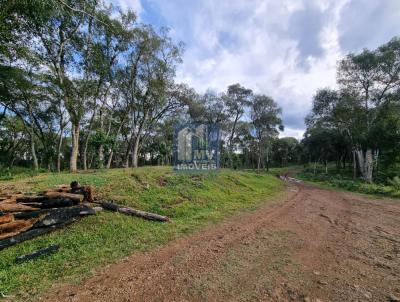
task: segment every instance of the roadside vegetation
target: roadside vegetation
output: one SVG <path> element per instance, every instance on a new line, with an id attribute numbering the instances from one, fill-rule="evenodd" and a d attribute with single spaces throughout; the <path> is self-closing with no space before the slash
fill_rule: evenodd
<path id="1" fill-rule="evenodd" d="M 116 201 L 136 208 L 169 216 L 173 222 L 167 223 L 148 222 L 142 219 L 110 212 L 102 212 L 97 215 L 83 218 L 81 221 L 66 228 L 4 250 L 0 252 L 0 293 L 16 295 L 16 299 L 25 300 L 33 298 L 56 282 L 78 282 L 104 266 L 136 251 L 143 251 L 165 243 L 173 239 L 195 231 L 207 225 L 214 223 L 240 210 L 255 208 L 266 201 L 275 200 L 282 190 L 282 183 L 275 177 L 268 175 L 251 172 L 224 170 L 218 173 L 206 174 L 175 174 L 170 167 L 146 167 L 135 169 L 112 169 L 74 174 L 64 173 L 57 174 L 45 173 L 32 177 L 19 178 L 11 182 L 0 182 L 0 187 L 12 186 L 21 191 L 40 191 L 46 188 L 76 180 L 83 184 L 95 184 L 99 198 Z M 60 252 L 32 261 L 19 264 L 15 263 L 14 257 L 51 244 L 60 244 Z"/>
<path id="2" fill-rule="evenodd" d="M 362 178 L 354 179 L 351 170 L 345 171 L 337 171 L 333 166 L 326 174 L 325 166 L 319 165 L 316 168 L 312 167 L 304 168 L 294 174 L 297 178 L 319 185 L 335 188 L 343 189 L 349 191 L 366 194 L 396 198 L 400 198 L 400 179 L 397 175 L 392 178 L 386 178 L 387 174 L 382 175 L 380 180 L 373 183 L 365 182 Z M 395 176 L 397 174 L 396 170 L 392 172 Z"/>
<path id="3" fill-rule="evenodd" d="M 355 184 L 360 177 L 367 183 L 389 184 L 393 185 L 397 182 L 395 177 L 399 176 L 400 128 L 400 38 L 394 38 L 388 42 L 373 50 L 364 49 L 361 53 L 351 53 L 338 62 L 337 77 L 338 89 L 324 88 L 317 91 L 313 100 L 312 110 L 306 119 L 307 128 L 302 142 L 305 160 L 315 166 L 320 163 L 325 165 L 325 174 L 328 174 L 328 163 L 334 161 L 336 165 L 336 169 L 343 178 L 347 177 L 350 169 Z"/>

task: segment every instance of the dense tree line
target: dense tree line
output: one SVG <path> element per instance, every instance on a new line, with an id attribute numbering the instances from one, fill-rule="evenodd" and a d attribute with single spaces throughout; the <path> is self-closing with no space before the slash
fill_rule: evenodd
<path id="1" fill-rule="evenodd" d="M 379 173 L 391 168 L 395 169 L 399 161 L 400 147 L 400 38 L 393 38 L 392 40 L 374 50 L 366 49 L 357 54 L 351 53 L 339 62 L 337 72 L 338 89 L 323 88 L 318 91 L 314 97 L 312 111 L 306 120 L 307 126 L 305 137 L 302 143 L 305 155 L 311 163 L 335 161 L 338 169 L 344 169 L 347 162 L 352 164 L 354 179 L 360 175 L 366 182 L 372 182 Z"/>
<path id="2" fill-rule="evenodd" d="M 191 121 L 218 123 L 222 134 L 221 147 L 221 167 L 265 169 L 292 164 L 323 163 L 328 170 L 328 162 L 335 162 L 337 170 L 351 169 L 355 179 L 360 176 L 369 183 L 389 169 L 398 167 L 400 150 L 400 38 L 395 38 L 374 50 L 364 50 L 358 54 L 350 53 L 337 64 L 337 89 L 325 88 L 318 90 L 314 97 L 312 110 L 306 119 L 307 130 L 300 144 L 295 138 L 279 138 L 279 131 L 283 130 L 280 108 L 272 98 L 257 93 L 239 84 L 232 84 L 222 92 L 208 91 L 202 95 L 184 84 L 176 83 L 175 71 L 182 61 L 183 45 L 172 41 L 166 28 L 156 29 L 150 25 L 139 23 L 134 12 L 122 10 L 98 0 L 25 0 L 17 1 L 7 0 L 1 2 L 0 21 L 0 167 L 24 166 L 53 171 L 119 167 L 135 167 L 146 164 L 170 165 L 172 160 L 173 129 L 175 124 Z"/>
<path id="3" fill-rule="evenodd" d="M 59 171 L 63 169 L 74 171 L 81 169 L 137 166 L 141 164 L 171 164 L 173 125 L 178 122 L 193 121 L 213 122 L 221 125 L 223 136 L 221 144 L 223 167 L 240 167 L 267 168 L 269 162 L 275 161 L 284 164 L 291 160 L 294 141 L 277 139 L 278 131 L 283 129 L 279 108 L 272 98 L 262 95 L 255 95 L 251 90 L 236 84 L 229 86 L 226 92 L 198 94 L 192 88 L 175 82 L 175 70 L 182 60 L 183 45 L 174 43 L 169 36 L 167 29 L 155 29 L 151 25 L 138 23 L 136 16 L 131 10 L 126 12 L 98 0 L 24 0 L 18 1 L 2 1 L 0 15 L 0 164 L 4 167 L 16 165 Z"/>

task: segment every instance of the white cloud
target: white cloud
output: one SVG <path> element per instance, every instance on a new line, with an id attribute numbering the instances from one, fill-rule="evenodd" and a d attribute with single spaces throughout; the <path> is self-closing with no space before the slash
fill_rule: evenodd
<path id="1" fill-rule="evenodd" d="M 304 117 L 309 112 L 314 94 L 319 87 L 336 87 L 336 62 L 345 54 L 340 45 L 342 16 L 352 14 L 348 10 L 349 5 L 361 0 L 242 0 L 224 1 L 206 0 L 198 1 L 176 0 L 142 0 L 151 6 L 158 16 L 151 16 L 172 28 L 171 34 L 175 40 L 186 42 L 186 48 L 183 62 L 177 73 L 177 80 L 188 84 L 200 92 L 210 89 L 222 91 L 230 84 L 239 83 L 257 92 L 269 95 L 276 99 L 283 109 L 283 117 L 287 130 L 283 133 L 300 138 L 304 131 Z M 136 8 L 140 13 L 143 9 L 140 0 L 112 0 L 118 2 L 123 6 Z M 351 22 L 346 22 L 346 30 L 351 31 Z M 383 13 L 391 7 L 380 8 Z M 354 11 L 354 19 L 358 12 Z"/>
<path id="2" fill-rule="evenodd" d="M 301 130 L 289 128 L 284 128 L 286 129 L 282 132 L 281 132 L 279 136 L 280 138 L 285 137 L 293 137 L 300 141 L 302 139 L 305 132 L 304 130 Z"/>
<path id="3" fill-rule="evenodd" d="M 124 10 L 130 9 L 136 12 L 139 18 L 140 16 L 140 15 L 143 11 L 143 7 L 141 3 L 141 0 L 111 0 L 109 1 L 119 6 Z"/>
<path id="4" fill-rule="evenodd" d="M 316 0 L 316 7 L 326 14 L 326 22 L 319 32 L 317 39 L 319 45 L 313 46 L 322 48 L 322 54 L 318 57 L 301 57 L 298 47 L 299 42 L 287 33 L 290 20 L 293 14 L 305 8 L 304 3 L 299 1 L 253 1 L 244 1 L 225 2 L 205 1 L 199 10 L 191 17 L 189 33 L 193 38 L 187 46 L 183 64 L 178 71 L 178 80 L 185 82 L 200 91 L 204 91 L 209 88 L 220 91 L 225 90 L 228 85 L 238 82 L 250 88 L 259 93 L 264 93 L 275 98 L 283 108 L 285 122 L 300 136 L 304 127 L 302 120 L 310 108 L 313 95 L 318 88 L 328 86 L 335 86 L 336 62 L 342 54 L 338 42 L 337 24 L 340 17 L 340 11 L 346 1 L 328 1 Z M 234 41 L 231 46 L 225 44 L 219 36 L 221 32 L 228 32 Z M 184 40 L 188 36 L 187 32 L 182 32 L 180 38 Z"/>

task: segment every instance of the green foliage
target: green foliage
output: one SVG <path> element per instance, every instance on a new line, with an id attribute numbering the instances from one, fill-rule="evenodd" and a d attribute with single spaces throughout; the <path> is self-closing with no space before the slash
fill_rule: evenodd
<path id="1" fill-rule="evenodd" d="M 108 135 L 101 129 L 98 129 L 95 134 L 90 138 L 90 143 L 93 148 L 98 149 L 101 145 L 105 147 L 105 148 L 109 148 L 113 146 L 114 142 L 113 138 Z"/>
<path id="2" fill-rule="evenodd" d="M 155 223 L 138 218 L 115 213 L 102 212 L 95 216 L 85 218 L 69 227 L 0 251 L 0 292 L 7 294 L 17 294 L 17 300 L 33 299 L 45 289 L 57 282 L 78 282 L 106 264 L 117 260 L 136 251 L 145 251 L 192 232 L 211 223 L 215 223 L 239 210 L 254 209 L 260 204 L 277 196 L 282 188 L 282 183 L 275 177 L 251 172 L 224 170 L 218 173 L 204 174 L 175 174 L 170 168 L 151 167 L 134 169 L 115 169 L 73 174 L 62 173 L 58 174 L 47 173 L 10 182 L 2 182 L 0 185 L 14 185 L 21 191 L 40 191 L 53 186 L 77 180 L 81 183 L 95 185 L 100 198 L 115 201 L 147 211 L 168 215 L 172 219 L 172 223 Z M 60 252 L 39 259 L 20 264 L 15 263 L 15 257 L 50 244 L 60 244 Z"/>
<path id="3" fill-rule="evenodd" d="M 400 150 L 400 94 L 398 88 L 400 81 L 400 38 L 396 37 L 374 50 L 365 49 L 359 53 L 350 53 L 339 62 L 337 69 L 339 89 L 335 90 L 327 88 L 318 90 L 314 97 L 312 111 L 306 120 L 307 128 L 304 143 L 308 159 L 314 161 L 325 160 L 323 161 L 336 160 L 340 164 L 343 158 L 355 151 L 359 172 L 366 182 L 372 182 L 374 176 L 378 174 L 375 168 L 386 169 L 396 164 Z M 375 161 L 379 161 L 380 165 L 374 165 Z"/>
<path id="4" fill-rule="evenodd" d="M 344 173 L 330 172 L 326 175 L 321 169 L 317 169 L 316 173 L 314 175 L 314 170 L 311 168 L 306 168 L 296 174 L 298 178 L 305 180 L 318 184 L 330 187 L 339 188 L 344 190 L 366 194 L 378 195 L 397 198 L 400 198 L 400 181 L 399 177 L 396 177 L 392 180 L 388 179 L 388 184 L 382 183 L 365 183 L 362 178 L 353 180 L 351 176 L 351 171 L 348 173 Z"/>
<path id="5" fill-rule="evenodd" d="M 17 167 L 1 167 L 0 165 L 0 181 L 5 180 L 11 180 L 23 178 L 36 176 L 42 173 L 46 171 L 43 169 L 37 171 L 32 169 L 33 168 Z"/>
<path id="6" fill-rule="evenodd" d="M 392 186 L 393 186 L 394 190 L 399 191 L 400 191 L 400 178 L 399 176 L 396 176 L 392 179 L 388 179 L 388 183 Z"/>

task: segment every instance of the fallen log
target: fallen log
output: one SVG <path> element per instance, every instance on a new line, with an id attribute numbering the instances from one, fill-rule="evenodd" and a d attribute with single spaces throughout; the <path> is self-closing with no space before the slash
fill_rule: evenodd
<path id="1" fill-rule="evenodd" d="M 60 192 L 48 192 L 43 195 L 47 197 L 47 198 L 54 199 L 69 199 L 77 202 L 80 203 L 83 201 L 84 197 L 83 195 L 70 193 Z"/>
<path id="2" fill-rule="evenodd" d="M 11 222 L 0 225 L 0 239 L 4 239 L 15 236 L 28 230 L 38 221 L 43 217 L 36 217 L 38 218 L 34 218 L 27 220 L 15 220 Z"/>
<path id="3" fill-rule="evenodd" d="M 16 200 L 16 202 L 21 203 L 33 203 L 42 202 L 47 199 L 45 196 L 37 195 L 38 196 L 31 195 L 27 195 L 25 196 L 17 197 Z"/>
<path id="4" fill-rule="evenodd" d="M 16 257 L 16 262 L 19 263 L 37 258 L 43 255 L 45 255 L 57 252 L 58 251 L 60 246 L 58 245 L 50 245 L 48 247 L 31 252 L 31 253 L 19 256 Z"/>
<path id="5" fill-rule="evenodd" d="M 0 201 L 0 206 L 4 204 L 11 204 L 16 202 L 16 198 L 14 197 L 9 197 Z"/>
<path id="6" fill-rule="evenodd" d="M 124 214 L 129 215 L 140 217 L 148 220 L 157 221 L 169 221 L 169 217 L 139 210 L 132 208 L 119 205 L 114 203 L 104 202 L 100 202 L 100 205 L 106 210 L 117 212 Z"/>
<path id="7" fill-rule="evenodd" d="M 64 184 L 62 185 L 58 185 L 57 188 L 58 192 L 65 192 L 69 193 L 70 191 L 70 187 L 68 185 Z"/>
<path id="8" fill-rule="evenodd" d="M 46 227 L 53 225 L 61 224 L 73 218 L 83 216 L 92 215 L 96 214 L 95 210 L 89 207 L 85 206 L 77 206 L 77 207 L 57 209 L 50 210 L 46 216 L 41 220 L 37 222 L 33 225 L 33 228 L 37 228 Z"/>
<path id="9" fill-rule="evenodd" d="M 32 226 L 29 222 L 28 220 L 14 220 L 16 221 L 12 221 L 0 225 L 0 236 L 4 233 L 14 231 L 27 226 L 28 225 Z"/>
<path id="10" fill-rule="evenodd" d="M 63 228 L 68 225 L 76 221 L 77 217 L 67 221 L 61 224 L 49 226 L 50 227 L 40 228 L 35 228 L 19 234 L 10 238 L 0 240 L 0 250 L 14 245 L 21 242 L 32 239 L 39 236 L 49 233 L 55 230 Z"/>
<path id="11" fill-rule="evenodd" d="M 42 203 L 38 202 L 22 202 L 17 204 L 27 206 L 39 208 L 40 207 Z"/>
<path id="12" fill-rule="evenodd" d="M 44 209 L 59 208 L 66 207 L 70 207 L 79 204 L 79 201 L 65 198 L 59 198 L 55 199 L 48 199 L 44 201 L 37 206 L 39 208 Z"/>
<path id="13" fill-rule="evenodd" d="M 15 219 L 28 219 L 37 217 L 48 212 L 48 210 L 36 210 L 38 211 L 25 212 L 15 213 L 13 214 Z"/>
<path id="14" fill-rule="evenodd" d="M 37 208 L 42 209 L 60 208 L 69 207 L 79 204 L 79 202 L 70 199 L 61 198 L 57 199 L 47 199 L 41 202 L 24 202 L 19 204 Z"/>
<path id="15" fill-rule="evenodd" d="M 70 193 L 70 189 L 68 188 L 55 188 L 53 189 L 48 189 L 43 192 L 44 196 L 45 195 L 48 193 Z"/>
<path id="16" fill-rule="evenodd" d="M 14 215 L 12 214 L 8 214 L 10 213 L 3 215 L 0 216 L 0 225 L 6 223 L 8 223 L 14 221 Z"/>
<path id="17" fill-rule="evenodd" d="M 17 212 L 34 211 L 39 209 L 37 208 L 36 208 L 19 204 L 7 203 L 5 204 L 0 204 L 0 211 L 7 212 Z"/>

